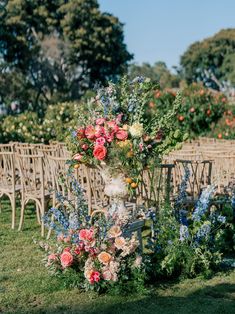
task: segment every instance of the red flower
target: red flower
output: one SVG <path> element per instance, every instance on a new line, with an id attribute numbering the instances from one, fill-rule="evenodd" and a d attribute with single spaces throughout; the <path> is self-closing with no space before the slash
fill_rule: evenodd
<path id="1" fill-rule="evenodd" d="M 100 273 L 97 271 L 93 271 L 90 276 L 89 282 L 92 284 L 94 284 L 94 282 L 99 282 L 100 280 Z"/>
<path id="2" fill-rule="evenodd" d="M 78 129 L 76 132 L 78 140 L 79 139 L 83 139 L 85 136 L 85 129 L 83 128 Z"/>
<path id="3" fill-rule="evenodd" d="M 96 159 L 100 160 L 104 160 L 107 154 L 107 148 L 106 150 L 105 146 L 100 145 L 96 145 L 93 151 L 93 154 Z"/>
<path id="4" fill-rule="evenodd" d="M 75 254 L 79 255 L 81 251 L 80 252 L 80 248 L 81 247 L 77 246 L 74 251 Z"/>

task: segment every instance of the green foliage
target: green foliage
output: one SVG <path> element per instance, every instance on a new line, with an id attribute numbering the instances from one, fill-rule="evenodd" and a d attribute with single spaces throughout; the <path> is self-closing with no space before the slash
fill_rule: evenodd
<path id="1" fill-rule="evenodd" d="M 186 51 L 181 58 L 181 64 L 183 71 L 183 75 L 188 83 L 197 82 L 198 80 L 215 89 L 219 89 L 219 83 L 215 80 L 223 81 L 231 80 L 231 82 L 234 82 L 234 67 L 233 62 L 231 67 L 230 60 L 234 61 L 235 43 L 235 29 L 224 29 L 219 32 L 213 36 L 202 41 L 193 43 Z M 213 76 L 216 78 L 214 80 Z"/>
<path id="2" fill-rule="evenodd" d="M 6 143 L 11 141 L 15 141 L 33 143 L 48 143 L 53 140 L 61 141 L 65 141 L 65 140 L 69 133 L 69 128 L 75 127 L 77 119 L 78 111 L 83 111 L 83 108 L 80 103 L 76 102 L 66 102 L 48 106 L 43 119 L 40 119 L 36 113 L 32 112 L 27 112 L 14 116 L 7 116 L 3 121 L 1 125 L 2 132 L 0 132 L 0 141 Z"/>
<path id="3" fill-rule="evenodd" d="M 1 2 L 0 23 L 0 70 L 2 75 L 0 81 L 0 101 L 9 108 L 12 101 L 19 101 L 21 111 L 26 109 L 33 110 L 42 114 L 47 104 L 77 99 L 89 88 L 94 86 L 94 83 L 99 82 L 105 83 L 107 79 L 114 79 L 121 74 L 126 71 L 127 63 L 133 57 L 128 52 L 124 43 L 123 25 L 117 18 L 110 14 L 102 13 L 96 0 L 43 1 L 39 3 L 32 0 L 10 0 Z"/>
<path id="4" fill-rule="evenodd" d="M 183 132 L 187 132 L 190 136 L 205 135 L 210 131 L 213 126 L 223 115 L 227 101 L 226 97 L 222 94 L 218 93 L 213 93 L 208 89 L 204 88 L 201 84 L 195 84 L 195 83 L 182 90 L 182 104 L 179 108 L 178 113 L 178 128 Z M 156 91 L 155 96 L 149 105 L 159 114 L 164 116 L 168 109 L 172 107 L 172 104 L 175 98 L 175 93 L 169 90 L 162 91 Z"/>
<path id="5" fill-rule="evenodd" d="M 214 269 L 218 268 L 221 262 L 221 250 L 219 237 L 215 236 L 223 233 L 220 229 L 222 225 L 218 225 L 215 221 L 212 226 L 210 214 L 206 214 L 203 219 L 197 222 L 189 219 L 189 224 L 187 227 L 187 234 L 184 234 L 180 231 L 182 226 L 176 217 L 174 210 L 167 206 L 165 206 L 158 212 L 154 226 L 156 234 L 156 247 L 154 248 L 155 252 L 152 257 L 152 262 L 154 273 L 157 278 L 168 277 L 194 277 L 200 273 L 207 274 L 211 272 Z M 205 234 L 199 241 L 198 232 L 203 229 L 207 223 L 210 227 L 210 234 Z"/>

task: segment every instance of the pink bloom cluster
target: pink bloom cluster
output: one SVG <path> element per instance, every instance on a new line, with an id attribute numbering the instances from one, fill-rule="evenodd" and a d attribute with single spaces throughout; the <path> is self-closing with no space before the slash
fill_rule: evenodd
<path id="1" fill-rule="evenodd" d="M 76 131 L 77 137 L 78 142 L 79 140 L 80 152 L 74 155 L 73 159 L 79 162 L 88 154 L 89 155 L 92 151 L 92 156 L 96 159 L 101 161 L 105 159 L 107 155 L 108 151 L 109 144 L 115 140 L 120 141 L 125 141 L 128 137 L 128 132 L 121 127 L 120 122 L 123 114 L 119 114 L 115 120 L 108 120 L 102 117 L 95 120 L 95 125 L 87 125 L 86 127 L 80 128 Z"/>
<path id="2" fill-rule="evenodd" d="M 63 247 L 63 249 L 57 249 L 57 252 L 50 253 L 47 257 L 47 266 L 49 267 L 54 266 L 62 271 L 69 267 L 73 267 L 76 269 L 83 269 L 85 278 L 91 286 L 102 281 L 118 281 L 118 274 L 120 270 L 120 265 L 127 256 L 134 252 L 138 245 L 138 243 L 134 237 L 130 239 L 126 239 L 122 236 L 122 232 L 120 226 L 114 225 L 109 230 L 106 238 L 102 241 L 99 240 L 97 236 L 97 230 L 95 227 L 85 228 L 72 232 L 78 236 L 78 241 L 73 243 L 70 236 L 70 242 L 63 241 L 68 238 L 68 236 L 60 235 L 57 239 Z"/>

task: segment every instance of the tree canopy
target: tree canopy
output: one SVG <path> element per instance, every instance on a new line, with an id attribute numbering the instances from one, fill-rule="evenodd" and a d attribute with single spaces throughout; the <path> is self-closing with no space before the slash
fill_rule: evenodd
<path id="1" fill-rule="evenodd" d="M 101 12 L 97 0 L 55 0 L 45 1 L 23 0 L 2 0 L 0 4 L 0 69 L 1 73 L 0 84 L 0 102 L 9 105 L 13 101 L 17 101 L 22 111 L 30 105 L 35 110 L 44 106 L 50 102 L 77 99 L 89 88 L 93 87 L 96 82 L 104 84 L 107 80 L 114 79 L 126 71 L 128 63 L 133 57 L 128 51 L 124 42 L 123 25 L 117 18 L 110 14 Z"/>
<path id="2" fill-rule="evenodd" d="M 223 84 L 223 82 L 230 81 L 230 83 L 235 84 L 235 66 L 234 62 L 235 50 L 235 29 L 224 29 L 219 32 L 213 36 L 202 41 L 193 43 L 181 57 L 181 63 L 183 75 L 189 84 L 195 81 L 202 81 L 205 85 L 216 89 L 220 89 L 220 84 Z"/>
<path id="3" fill-rule="evenodd" d="M 178 75 L 175 75 L 171 73 L 164 62 L 160 61 L 158 61 L 151 65 L 148 63 L 144 63 L 140 65 L 135 64 L 131 64 L 129 67 L 129 75 L 132 79 L 137 76 L 140 75 L 150 78 L 150 79 L 158 81 L 161 87 L 163 88 L 178 87 L 180 79 Z"/>

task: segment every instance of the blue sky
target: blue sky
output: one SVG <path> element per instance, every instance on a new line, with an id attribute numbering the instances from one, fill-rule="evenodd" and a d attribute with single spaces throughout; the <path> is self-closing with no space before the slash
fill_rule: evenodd
<path id="1" fill-rule="evenodd" d="M 125 41 L 130 52 L 134 53 L 134 61 L 138 63 L 146 62 L 153 63 L 156 61 L 165 61 L 168 66 L 178 65 L 180 57 L 191 43 L 205 38 L 211 36 L 223 28 L 235 28 L 235 0 L 98 0 L 101 10 L 111 13 L 118 17 L 124 24 Z"/>

